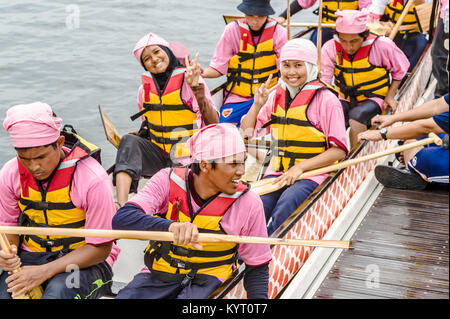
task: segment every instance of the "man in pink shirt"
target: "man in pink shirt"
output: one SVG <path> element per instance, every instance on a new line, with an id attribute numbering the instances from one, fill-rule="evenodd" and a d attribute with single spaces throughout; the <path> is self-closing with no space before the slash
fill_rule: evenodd
<path id="1" fill-rule="evenodd" d="M 357 143 L 357 134 L 367 129 L 370 125 L 371 117 L 381 113 L 388 104 L 395 110 L 398 102 L 394 98 L 400 84 L 407 72 L 409 63 L 404 53 L 388 38 L 371 34 L 367 28 L 368 13 L 354 10 L 337 11 L 336 34 L 333 40 L 326 42 L 322 49 L 321 79 L 330 84 L 335 84 L 339 91 L 346 119 L 346 125 L 350 127 L 350 143 L 352 149 Z"/>
<path id="2" fill-rule="evenodd" d="M 174 233 L 174 243 L 160 242 L 150 243 L 145 252 L 144 260 L 147 267 L 140 273 L 123 289 L 117 295 L 118 299 L 131 298 L 157 299 L 162 298 L 190 298 L 199 299 L 206 298 L 224 281 L 231 277 L 237 253 L 248 269 L 244 278 L 248 298 L 267 298 L 268 288 L 268 264 L 272 258 L 269 245 L 240 244 L 230 243 L 198 243 L 198 232 L 225 233 L 231 235 L 267 237 L 263 207 L 260 198 L 249 189 L 248 185 L 239 181 L 244 173 L 246 152 L 245 145 L 237 128 L 229 123 L 207 125 L 194 134 L 187 143 L 194 161 L 189 168 L 166 168 L 155 174 L 139 192 L 118 211 L 113 220 L 113 228 L 142 230 L 167 231 Z"/>
<path id="3" fill-rule="evenodd" d="M 112 185 L 105 171 L 97 161 L 89 155 L 91 150 L 79 142 L 70 149 L 64 146 L 65 137 L 60 134 L 61 119 L 54 116 L 50 107 L 44 103 L 37 102 L 31 104 L 17 105 L 9 109 L 3 124 L 9 134 L 18 156 L 5 164 L 0 172 L 0 225 L 7 226 L 60 227 L 102 229 L 111 229 L 111 221 L 115 211 L 112 193 Z M 112 266 L 117 257 L 119 250 L 110 239 L 43 236 L 28 236 L 8 235 L 8 239 L 13 247 L 13 254 L 0 253 L 0 266 L 4 271 L 0 277 L 0 298 L 14 298 L 35 287 L 40 285 L 45 289 L 42 298 L 49 299 L 97 298 L 109 292 L 112 284 Z M 71 287 L 65 283 L 73 274 L 70 270 L 78 271 L 80 280 Z M 20 264 L 21 271 L 11 274 Z"/>
<path id="4" fill-rule="evenodd" d="M 360 10 L 369 6 L 372 0 L 355 0 L 353 1 L 349 0 L 345 1 L 333 0 L 323 0 L 322 3 L 323 10 L 322 17 L 323 15 L 322 23 L 335 23 L 336 18 L 335 15 L 336 10 L 347 10 L 349 9 Z M 290 3 L 290 13 L 291 17 L 300 11 L 304 9 L 308 9 L 318 2 L 317 0 L 295 0 Z M 333 28 L 322 28 L 322 44 L 333 38 Z M 287 16 L 287 9 L 282 12 L 278 18 L 276 19 L 278 23 L 282 24 L 286 22 Z M 317 29 L 315 27 L 310 39 L 313 43 L 317 45 Z M 318 15 L 318 9 L 313 12 Z"/>
<path id="5" fill-rule="evenodd" d="M 270 4 L 270 0 L 244 0 L 237 8 L 244 13 L 245 17 L 227 25 L 217 45 L 210 65 L 202 73 L 203 78 L 216 78 L 227 74 L 227 85 L 224 94 L 223 104 L 220 108 L 220 122 L 228 122 L 239 126 L 242 116 L 246 114 L 252 103 L 255 89 L 267 80 L 270 74 L 273 74 L 272 87 L 276 83 L 279 66 L 279 54 L 282 46 L 287 40 L 287 30 L 269 17 L 274 11 Z"/>

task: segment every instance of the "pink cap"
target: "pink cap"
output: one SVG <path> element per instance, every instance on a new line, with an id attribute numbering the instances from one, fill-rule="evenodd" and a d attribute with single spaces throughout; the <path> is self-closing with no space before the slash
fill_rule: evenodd
<path id="1" fill-rule="evenodd" d="M 192 159 L 199 161 L 204 160 L 211 160 L 224 158 L 230 156 L 244 152 L 246 152 L 246 147 L 239 131 L 235 125 L 228 123 L 221 123 L 219 124 L 212 124 L 204 127 L 199 130 L 188 140 L 186 144 L 190 151 Z"/>
<path id="2" fill-rule="evenodd" d="M 366 10 L 358 11 L 360 10 L 342 10 L 344 11 L 337 10 L 335 14 L 337 18 L 336 21 L 336 31 L 341 33 L 352 34 L 357 34 L 363 32 L 367 30 L 367 24 L 369 15 Z"/>
<path id="3" fill-rule="evenodd" d="M 18 105 L 11 107 L 7 112 L 3 125 L 5 129 L 10 135 L 14 147 L 21 148 L 36 147 L 50 144 L 56 141 L 60 135 L 60 130 L 62 119 L 53 116 L 52 108 L 48 104 L 40 102 L 34 102 L 36 103 Z"/>
<path id="4" fill-rule="evenodd" d="M 280 57 L 280 61 L 295 60 L 307 62 L 316 65 L 318 57 L 317 49 L 313 42 L 309 40 L 305 39 L 292 39 L 285 43 L 281 50 Z"/>
<path id="5" fill-rule="evenodd" d="M 152 45 L 160 45 L 165 46 L 169 48 L 170 46 L 168 42 L 159 36 L 153 33 L 148 33 L 148 34 L 141 38 L 136 44 L 134 50 L 133 48 L 133 53 L 138 62 L 142 65 L 141 61 L 141 57 L 142 53 L 145 48 L 146 47 Z"/>

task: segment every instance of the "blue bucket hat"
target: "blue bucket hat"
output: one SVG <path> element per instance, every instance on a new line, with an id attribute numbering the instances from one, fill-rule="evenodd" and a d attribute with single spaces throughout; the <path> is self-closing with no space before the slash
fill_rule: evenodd
<path id="1" fill-rule="evenodd" d="M 243 0 L 242 3 L 237 6 L 238 7 L 236 8 L 245 14 L 249 15 L 264 16 L 268 16 L 274 14 L 275 12 L 274 10 L 270 4 L 270 0 Z"/>

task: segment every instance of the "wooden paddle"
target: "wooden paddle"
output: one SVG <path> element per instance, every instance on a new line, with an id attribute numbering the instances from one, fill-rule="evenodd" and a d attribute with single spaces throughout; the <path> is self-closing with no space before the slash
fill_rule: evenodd
<path id="1" fill-rule="evenodd" d="M 36 287 L 22 295 L 16 297 L 13 299 L 40 299 L 43 293 L 42 286 L 38 286 Z M 12 254 L 12 249 L 6 236 L 5 233 L 0 233 L 0 248 L 1 246 L 3 252 L 10 254 Z M 20 267 L 12 271 L 13 274 L 18 272 L 20 271 Z"/>
<path id="2" fill-rule="evenodd" d="M 291 35 L 290 30 L 291 15 L 290 12 L 290 0 L 287 0 L 287 27 L 286 25 L 287 29 L 287 40 L 289 41 L 291 37 L 289 36 Z"/>
<path id="3" fill-rule="evenodd" d="M 118 148 L 120 141 L 121 137 L 118 132 L 116 128 L 109 118 L 103 110 L 101 106 L 99 105 L 98 107 L 100 115 L 104 129 L 106 136 L 107 140 L 116 148 Z"/>
<path id="4" fill-rule="evenodd" d="M 174 241 L 173 233 L 169 232 L 155 231 L 110 230 L 92 229 L 58 228 L 7 226 L 0 226 L 0 233 L 29 235 L 52 236 L 87 237 L 122 239 L 150 240 L 161 241 Z M 256 237 L 229 235 L 206 233 L 200 233 L 198 242 L 232 242 L 242 244 L 259 244 L 278 245 L 301 246 L 347 249 L 351 247 L 350 241 L 330 240 L 304 240 L 277 238 Z"/>
<path id="5" fill-rule="evenodd" d="M 329 166 L 313 170 L 308 171 L 300 175 L 297 179 L 298 180 L 338 170 L 360 163 L 407 150 L 417 147 L 432 143 L 439 145 L 443 144 L 442 141 L 435 133 L 430 133 L 428 138 L 411 143 L 405 144 L 404 145 L 380 152 L 349 160 Z M 273 192 L 285 186 L 278 183 L 273 184 L 276 178 L 267 178 L 251 184 L 251 189 L 260 196 L 266 194 Z"/>
<path id="6" fill-rule="evenodd" d="M 318 77 L 320 78 L 321 76 L 321 57 L 322 37 L 322 19 L 323 13 L 322 0 L 320 0 L 319 5 L 318 25 L 317 32 L 317 40 L 316 44 L 318 53 L 317 62 Z"/>
<path id="7" fill-rule="evenodd" d="M 389 36 L 390 39 L 393 41 L 403 21 L 409 10 L 414 3 L 414 0 L 409 0 L 405 7 L 404 8 L 399 18 Z"/>

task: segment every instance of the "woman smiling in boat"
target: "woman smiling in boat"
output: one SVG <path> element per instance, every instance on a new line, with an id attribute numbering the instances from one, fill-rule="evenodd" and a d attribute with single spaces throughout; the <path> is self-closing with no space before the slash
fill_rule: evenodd
<path id="1" fill-rule="evenodd" d="M 259 134 L 259 129 L 269 127 L 274 145 L 274 153 L 269 167 L 266 172 L 265 176 L 279 176 L 275 181 L 285 186 L 277 192 L 261 196 L 267 220 L 272 219 L 267 228 L 270 236 L 302 203 L 326 178 L 327 174 L 312 177 L 307 179 L 296 181 L 299 176 L 305 171 L 329 165 L 345 157 L 348 151 L 344 117 L 341 104 L 335 93 L 317 78 L 318 72 L 316 64 L 317 58 L 317 49 L 311 41 L 303 39 L 295 39 L 287 42 L 281 51 L 281 83 L 275 87 L 268 89 L 270 79 L 255 92 L 255 101 L 248 113 L 242 120 L 241 129 L 245 135 L 249 136 Z"/>
<path id="2" fill-rule="evenodd" d="M 190 137 L 197 129 L 205 125 L 218 122 L 219 117 L 206 84 L 200 76 L 201 71 L 198 62 L 198 54 L 191 63 L 186 59 L 186 67 L 185 69 L 172 52 L 170 44 L 156 34 L 149 33 L 138 41 L 133 51 L 134 56 L 147 72 L 142 75 L 142 84 L 139 89 L 138 98 L 139 113 L 135 114 L 132 119 L 141 117 L 143 121 L 140 131 L 125 135 L 122 139 L 118 149 L 114 174 L 114 181 L 116 188 L 118 206 L 122 206 L 127 201 L 129 192 L 136 192 L 140 176 L 150 177 L 164 167 L 172 166 L 177 163 L 179 158 L 185 156 L 182 141 Z"/>

